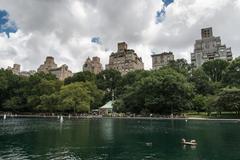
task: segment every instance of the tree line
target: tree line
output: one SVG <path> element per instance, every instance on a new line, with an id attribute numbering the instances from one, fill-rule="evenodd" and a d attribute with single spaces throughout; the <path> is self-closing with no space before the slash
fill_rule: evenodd
<path id="1" fill-rule="evenodd" d="M 201 67 L 197 69 L 192 66 L 184 59 L 179 59 L 172 61 L 165 67 L 155 70 L 145 71 L 147 70 L 141 70 L 130 72 L 125 75 L 121 76 L 120 72 L 113 70 L 105 70 L 97 75 L 87 72 L 79 72 L 68 78 L 64 82 L 58 80 L 54 75 L 41 73 L 37 73 L 28 77 L 14 75 L 11 71 L 2 69 L 0 71 L 0 111 L 23 112 L 52 112 L 85 113 L 89 112 L 93 109 L 99 108 L 114 97 L 115 100 L 113 105 L 115 112 L 127 112 L 139 114 L 155 113 L 158 114 L 178 114 L 191 111 L 212 113 L 217 111 L 220 115 L 224 111 L 236 112 L 236 114 L 240 114 L 240 58 L 237 58 L 230 63 L 224 60 L 212 60 L 204 63 Z"/>

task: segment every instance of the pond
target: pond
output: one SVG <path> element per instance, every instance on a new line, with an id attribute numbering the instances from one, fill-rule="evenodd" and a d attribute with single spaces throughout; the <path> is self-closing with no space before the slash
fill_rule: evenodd
<path id="1" fill-rule="evenodd" d="M 36 160 L 51 159 L 58 160 L 63 159 L 102 160 L 106 159 L 113 160 L 189 160 L 240 160 L 240 122 L 236 121 L 213 121 L 183 120 L 150 120 L 128 119 L 114 119 L 110 118 L 94 119 L 71 119 L 65 118 L 62 125 L 57 118 L 7 118 L 6 120 L 0 119 L 0 159 L 12 159 L 25 160 L 32 159 Z M 182 137 L 188 140 L 195 139 L 198 144 L 196 147 L 190 146 L 184 146 L 181 142 Z"/>

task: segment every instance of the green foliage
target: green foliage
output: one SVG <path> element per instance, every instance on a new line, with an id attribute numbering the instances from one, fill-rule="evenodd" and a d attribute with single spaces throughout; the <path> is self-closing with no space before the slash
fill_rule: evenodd
<path id="1" fill-rule="evenodd" d="M 193 100 L 192 102 L 193 104 L 193 110 L 197 111 L 198 113 L 201 112 L 206 111 L 207 103 L 207 97 L 200 95 L 196 95 Z"/>
<path id="2" fill-rule="evenodd" d="M 111 69 L 109 70 L 107 70 L 103 71 L 97 75 L 97 84 L 98 88 L 103 89 L 101 90 L 105 90 L 107 89 L 112 90 L 116 89 L 121 79 L 121 73 L 118 71 Z"/>
<path id="3" fill-rule="evenodd" d="M 91 107 L 92 108 L 96 108 L 100 106 L 103 95 L 102 91 L 98 90 L 95 84 L 91 82 L 76 82 L 68 85 L 62 86 L 62 87 L 59 92 L 56 92 L 49 95 L 49 94 L 42 95 L 40 98 L 40 105 L 38 105 L 36 109 L 40 111 L 57 111 L 62 112 L 64 111 L 77 113 L 75 112 L 89 112 Z"/>
<path id="4" fill-rule="evenodd" d="M 126 90 L 125 94 L 122 95 L 122 99 L 125 106 L 125 110 L 132 112 L 139 113 L 143 110 L 148 110 L 154 113 L 165 113 L 180 112 L 190 107 L 190 103 L 189 99 L 191 99 L 192 95 L 192 86 L 188 83 L 186 79 L 183 75 L 178 73 L 172 69 L 162 69 L 155 71 L 151 72 L 148 77 L 143 77 Z"/>
<path id="5" fill-rule="evenodd" d="M 11 97 L 11 98 L 7 100 L 3 103 L 3 107 L 4 109 L 12 111 L 21 110 L 22 108 L 21 103 L 22 105 L 22 99 L 19 97 Z"/>
<path id="6" fill-rule="evenodd" d="M 121 81 L 121 73 L 118 71 L 111 69 L 109 70 L 107 70 L 103 71 L 97 75 L 96 80 L 97 87 L 102 90 L 105 91 L 104 98 L 103 98 L 104 103 L 105 103 L 112 99 L 112 92 L 114 92 L 115 99 L 118 95 L 118 92 L 120 92 L 119 85 Z"/>
<path id="7" fill-rule="evenodd" d="M 92 73 L 88 71 L 83 71 L 85 72 L 79 72 L 73 75 L 73 77 L 66 78 L 64 82 L 65 85 L 76 82 L 85 82 L 89 81 L 91 82 L 95 82 L 96 78 L 95 74 Z"/>
<path id="8" fill-rule="evenodd" d="M 47 111 L 51 112 L 56 111 L 62 111 L 62 109 L 60 105 L 61 103 L 61 98 L 59 94 L 55 93 L 48 95 L 42 95 L 39 100 L 40 102 L 40 104 L 39 105 L 35 104 L 36 108 L 35 109 L 39 111 Z"/>
<path id="9" fill-rule="evenodd" d="M 217 59 L 216 60 L 212 60 L 204 63 L 202 66 L 204 72 L 210 77 L 213 82 L 218 82 L 222 81 L 223 75 L 224 75 L 229 64 L 230 63 L 225 60 Z"/>
<path id="10" fill-rule="evenodd" d="M 76 82 L 62 87 L 60 93 L 62 99 L 62 103 L 61 105 L 63 110 L 73 110 L 74 114 L 76 112 L 88 112 L 90 111 L 90 107 L 91 99 L 90 92 L 84 82 Z"/>
<path id="11" fill-rule="evenodd" d="M 233 61 L 232 62 L 228 67 L 225 76 L 224 74 L 223 82 L 228 85 L 231 86 L 236 86 L 240 87 L 240 57 L 238 58 L 237 58 Z"/>
<path id="12" fill-rule="evenodd" d="M 234 88 L 228 89 L 230 88 L 227 88 L 225 89 L 221 92 L 217 101 L 216 106 L 218 108 L 219 112 L 224 111 L 234 111 L 238 114 L 240 114 L 240 89 Z"/>
<path id="13" fill-rule="evenodd" d="M 214 86 L 212 82 L 211 83 L 210 79 L 206 74 L 201 68 L 198 69 L 193 71 L 191 77 L 190 76 L 189 81 L 193 83 L 197 94 L 207 95 L 210 94 L 214 94 Z"/>
<path id="14" fill-rule="evenodd" d="M 88 112 L 92 109 L 96 109 L 112 99 L 113 92 L 115 101 L 113 105 L 116 112 L 129 112 L 147 115 L 151 113 L 166 114 L 174 113 L 176 114 L 188 111 L 207 112 L 209 116 L 212 112 L 233 111 L 240 114 L 240 58 L 233 61 L 230 65 L 225 60 L 215 60 L 204 63 L 202 67 L 194 70 L 184 59 L 179 59 L 175 61 L 171 61 L 167 67 L 161 68 L 159 70 L 147 71 L 142 70 L 129 72 L 128 74 L 121 76 L 120 72 L 113 70 L 106 70 L 97 75 L 87 72 L 81 72 L 77 73 L 72 77 L 65 80 L 64 84 L 51 74 L 37 73 L 29 77 L 24 77 L 15 75 L 10 71 L 0 69 L 0 111 L 26 112 Z M 228 85 L 229 88 L 222 89 Z"/>
<path id="15" fill-rule="evenodd" d="M 188 64 L 186 59 L 176 59 L 178 60 L 173 60 L 169 62 L 168 67 L 169 67 L 175 70 L 179 73 L 181 73 L 185 75 L 186 77 L 192 69 L 192 66 L 189 64 Z"/>
<path id="16" fill-rule="evenodd" d="M 218 97 L 219 96 L 213 95 L 208 95 L 206 98 L 206 111 L 208 114 L 208 116 L 211 115 L 211 112 L 216 111 L 216 105 Z"/>

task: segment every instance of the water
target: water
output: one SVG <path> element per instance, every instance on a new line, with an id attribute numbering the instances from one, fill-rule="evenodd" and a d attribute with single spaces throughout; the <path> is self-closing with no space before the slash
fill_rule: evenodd
<path id="1" fill-rule="evenodd" d="M 102 160 L 106 159 L 121 160 L 240 160 L 240 123 L 236 122 L 216 121 L 195 121 L 191 120 L 186 123 L 185 120 L 135 120 L 113 119 L 67 119 L 61 124 L 57 118 L 8 118 L 5 120 L 0 119 L 0 160 L 11 159 L 26 160 L 30 159 L 39 160 L 49 159 L 56 160 L 68 159 L 95 160 Z M 183 146 L 180 142 L 183 137 L 188 140 L 196 139 L 198 143 L 198 147 Z"/>

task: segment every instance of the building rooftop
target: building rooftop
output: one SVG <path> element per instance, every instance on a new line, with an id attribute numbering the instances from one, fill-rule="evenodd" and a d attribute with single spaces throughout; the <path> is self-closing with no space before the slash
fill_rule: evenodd
<path id="1" fill-rule="evenodd" d="M 173 55 L 173 53 L 171 52 L 163 52 L 163 53 L 150 55 L 153 57 L 156 56 L 169 55 Z"/>
<path id="2" fill-rule="evenodd" d="M 113 109 L 113 105 L 112 107 L 113 101 L 108 101 L 110 102 L 108 102 L 103 106 L 99 108 L 101 109 Z"/>

